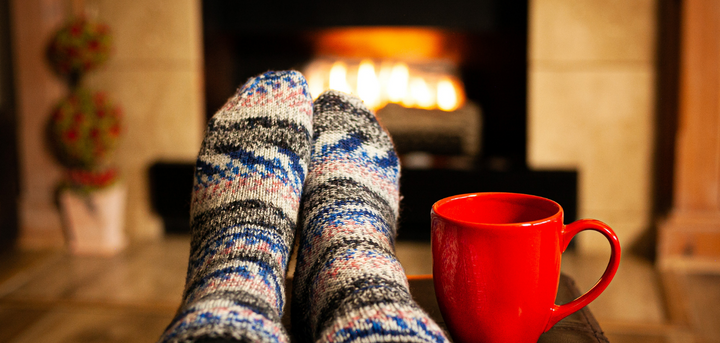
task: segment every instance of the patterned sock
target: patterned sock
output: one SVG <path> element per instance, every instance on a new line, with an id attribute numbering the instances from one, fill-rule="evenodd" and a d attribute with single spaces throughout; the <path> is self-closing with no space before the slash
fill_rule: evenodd
<path id="1" fill-rule="evenodd" d="M 302 228 L 298 261 L 294 279 L 292 312 L 295 335 L 306 341 L 331 342 L 447 342 L 443 332 L 412 300 L 404 270 L 394 254 L 399 195 L 398 189 L 399 163 L 391 141 L 372 113 L 367 110 L 361 100 L 336 91 L 328 91 L 315 101 L 313 118 L 314 138 L 311 164 L 304 190 L 301 216 Z"/>
<path id="2" fill-rule="evenodd" d="M 284 286 L 287 265 L 294 239 L 302 187 L 309 163 L 312 108 L 312 103 L 305 79 L 299 72 L 286 72 L 268 72 L 249 80 L 210 121 L 197 161 L 191 209 L 192 240 L 186 284 L 181 308 L 161 338 L 162 342 L 191 342 L 211 338 L 234 340 L 245 342 L 290 342 L 280 322 L 285 299 Z"/>

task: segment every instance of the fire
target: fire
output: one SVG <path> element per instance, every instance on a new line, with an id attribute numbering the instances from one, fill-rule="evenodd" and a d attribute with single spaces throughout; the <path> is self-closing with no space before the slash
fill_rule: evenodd
<path id="1" fill-rule="evenodd" d="M 406 64 L 402 63 L 398 63 L 393 66 L 391 71 L 389 77 L 387 88 L 387 92 L 389 101 L 395 103 L 399 103 L 405 98 L 407 91 L 409 79 L 409 70 Z"/>
<path id="2" fill-rule="evenodd" d="M 368 107 L 373 108 L 379 107 L 380 101 L 380 84 L 372 61 L 368 60 L 363 60 L 360 64 L 357 75 L 357 95 L 365 102 Z"/>
<path id="3" fill-rule="evenodd" d="M 312 93 L 315 98 L 324 90 L 331 89 L 354 94 L 361 98 L 370 109 L 376 110 L 391 102 L 407 107 L 426 109 L 439 109 L 443 111 L 453 111 L 462 106 L 464 99 L 461 83 L 449 73 L 436 65 L 409 65 L 403 62 L 383 61 L 377 64 L 368 58 L 354 63 L 338 60 L 331 62 L 321 59 L 313 62 L 306 68 L 305 73 Z"/>
<path id="4" fill-rule="evenodd" d="M 438 108 L 444 111 L 452 111 L 456 109 L 458 104 L 458 96 L 454 86 L 452 82 L 449 78 L 443 78 L 438 82 L 437 87 L 437 102 Z"/>
<path id="5" fill-rule="evenodd" d="M 423 78 L 419 77 L 413 77 L 410 82 L 410 99 L 407 100 L 407 104 L 411 106 L 414 105 L 417 107 L 424 109 L 430 109 L 434 108 L 435 100 L 431 91 L 428 85 Z"/>
<path id="6" fill-rule="evenodd" d="M 346 64 L 340 61 L 336 61 L 332 66 L 329 73 L 329 89 L 337 90 L 342 92 L 351 93 L 352 91 L 347 81 L 347 69 Z"/>

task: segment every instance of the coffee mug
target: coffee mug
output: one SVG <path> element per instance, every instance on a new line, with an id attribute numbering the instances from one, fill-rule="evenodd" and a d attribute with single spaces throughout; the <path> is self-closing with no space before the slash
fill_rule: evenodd
<path id="1" fill-rule="evenodd" d="M 563 210 L 559 204 L 551 200 L 531 195 L 508 193 L 474 193 L 448 197 L 435 203 L 431 210 L 432 228 L 433 278 L 439 307 L 451 335 L 456 342 L 534 342 L 560 320 L 587 305 L 601 294 L 611 281 L 618 268 L 621 250 L 617 236 L 609 226 L 597 220 L 579 220 L 567 225 L 563 225 Z M 598 282 L 586 293 L 568 304 L 555 305 L 560 274 L 561 256 L 574 236 L 582 230 L 596 230 L 610 241 L 611 253 L 609 264 Z"/>

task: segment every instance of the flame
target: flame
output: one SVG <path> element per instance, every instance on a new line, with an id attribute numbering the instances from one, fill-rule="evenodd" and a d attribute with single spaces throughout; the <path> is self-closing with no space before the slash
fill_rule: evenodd
<path id="1" fill-rule="evenodd" d="M 304 72 L 307 78 L 311 93 L 316 98 L 323 90 L 332 89 L 348 93 L 353 93 L 360 97 L 371 110 L 377 110 L 389 103 L 395 103 L 404 106 L 432 110 L 453 111 L 462 106 L 464 101 L 464 96 L 461 83 L 446 65 L 440 64 L 414 65 L 410 66 L 404 62 L 385 60 L 375 62 L 369 59 L 363 59 L 359 64 L 350 60 L 337 59 L 333 61 L 318 59 L 307 66 Z"/>
<path id="2" fill-rule="evenodd" d="M 329 89 L 333 89 L 347 93 L 351 93 L 350 87 L 347 81 L 347 66 L 341 61 L 336 61 L 332 66 L 329 73 Z"/>
<path id="3" fill-rule="evenodd" d="M 417 77 L 411 78 L 409 89 L 410 95 L 413 101 L 412 102 L 417 105 L 417 107 L 424 109 L 432 109 L 435 102 L 434 96 L 430 89 L 428 85 L 423 78 Z"/>
<path id="4" fill-rule="evenodd" d="M 409 77 L 409 69 L 405 63 L 396 63 L 392 68 L 388 81 L 387 92 L 388 98 L 390 102 L 400 103 L 405 97 L 407 92 Z"/>
<path id="5" fill-rule="evenodd" d="M 445 77 L 438 82 L 437 87 L 437 102 L 438 108 L 444 111 L 452 111 L 457 109 L 459 102 L 458 95 L 456 91 L 455 87 L 453 83 L 449 78 Z"/>
<path id="6" fill-rule="evenodd" d="M 357 76 L 357 95 L 365 102 L 367 106 L 373 109 L 377 108 L 380 103 L 380 84 L 377 76 L 375 72 L 374 64 L 369 60 L 363 60 L 360 64 Z"/>

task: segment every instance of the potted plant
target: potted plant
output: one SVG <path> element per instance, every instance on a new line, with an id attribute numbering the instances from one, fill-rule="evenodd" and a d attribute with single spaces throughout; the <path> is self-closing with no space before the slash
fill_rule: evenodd
<path id="1" fill-rule="evenodd" d="M 122 114 L 120 108 L 112 102 L 106 93 L 88 89 L 82 85 L 83 76 L 89 71 L 96 68 L 108 59 L 111 48 L 111 40 L 107 26 L 78 17 L 59 29 L 51 40 L 47 50 L 47 56 L 51 67 L 56 74 L 66 81 L 69 87 L 69 94 L 54 107 L 47 125 L 47 137 L 50 148 L 57 160 L 65 169 L 65 175 L 58 189 L 58 201 L 69 248 L 74 254 L 111 255 L 125 248 L 124 220 L 126 188 L 119 180 L 118 171 L 111 160 L 118 145 L 122 128 Z"/>

